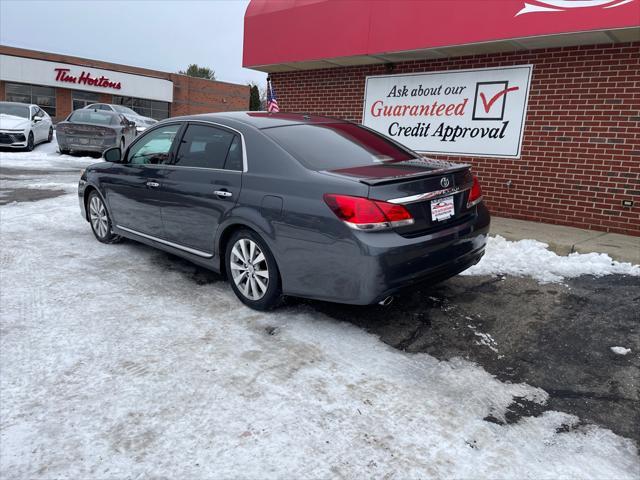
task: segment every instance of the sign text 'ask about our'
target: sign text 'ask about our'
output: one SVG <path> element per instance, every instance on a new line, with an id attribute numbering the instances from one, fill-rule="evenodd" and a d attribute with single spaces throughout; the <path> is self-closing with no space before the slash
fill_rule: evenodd
<path id="1" fill-rule="evenodd" d="M 367 77 L 366 82 L 363 124 L 392 138 L 418 152 L 461 155 L 519 158 L 521 149 L 522 136 L 526 114 L 532 65 L 509 67 Z"/>

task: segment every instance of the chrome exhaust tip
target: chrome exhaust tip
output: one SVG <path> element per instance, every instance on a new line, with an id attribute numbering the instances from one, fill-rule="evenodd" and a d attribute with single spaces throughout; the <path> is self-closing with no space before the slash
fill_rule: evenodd
<path id="1" fill-rule="evenodd" d="M 380 300 L 379 305 L 384 306 L 388 306 L 392 304 L 394 300 L 394 297 L 392 296 L 388 296 L 381 301 Z"/>

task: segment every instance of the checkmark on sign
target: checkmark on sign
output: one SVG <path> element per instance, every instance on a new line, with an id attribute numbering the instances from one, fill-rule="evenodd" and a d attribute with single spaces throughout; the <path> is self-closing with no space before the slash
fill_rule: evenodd
<path id="1" fill-rule="evenodd" d="M 494 82 L 478 82 L 476 85 L 476 93 L 473 111 L 473 120 L 503 120 L 508 93 L 519 90 L 518 86 L 509 87 L 508 81 L 498 81 Z"/>
<path id="2" fill-rule="evenodd" d="M 502 90 L 497 93 L 488 101 L 487 100 L 484 93 L 482 92 L 479 94 L 483 104 L 485 112 L 488 113 L 491 108 L 496 101 L 509 92 L 518 90 L 520 88 L 516 86 L 517 87 L 512 87 Z"/>

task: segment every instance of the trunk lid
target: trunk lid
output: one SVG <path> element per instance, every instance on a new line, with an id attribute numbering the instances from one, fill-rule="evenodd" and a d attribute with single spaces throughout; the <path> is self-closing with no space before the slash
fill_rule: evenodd
<path id="1" fill-rule="evenodd" d="M 407 161 L 334 170 L 327 173 L 352 179 L 369 186 L 369 199 L 381 200 L 404 205 L 411 214 L 415 221 L 413 225 L 397 228 L 396 231 L 403 236 L 413 237 L 465 222 L 473 216 L 474 208 L 466 208 L 469 193 L 473 180 L 469 165 L 426 159 L 415 159 Z M 453 215 L 447 218 L 438 218 L 432 211 L 432 201 L 449 212 L 453 203 Z"/>
<path id="2" fill-rule="evenodd" d="M 58 125 L 57 129 L 63 132 L 64 134 L 76 137 L 115 136 L 115 130 L 106 126 L 83 123 L 64 122 Z"/>

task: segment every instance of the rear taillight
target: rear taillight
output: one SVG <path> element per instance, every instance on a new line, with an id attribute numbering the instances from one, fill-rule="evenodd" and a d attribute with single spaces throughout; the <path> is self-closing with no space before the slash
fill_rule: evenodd
<path id="1" fill-rule="evenodd" d="M 336 215 L 350 227 L 359 230 L 371 231 L 410 225 L 414 223 L 414 219 L 404 206 L 377 200 L 373 200 L 361 197 L 333 194 L 325 194 L 324 199 L 326 203 Z"/>
<path id="2" fill-rule="evenodd" d="M 473 178 L 473 182 L 472 187 L 470 191 L 467 204 L 467 208 L 470 208 L 479 203 L 483 200 L 481 187 L 479 182 L 476 176 L 474 174 Z"/>

